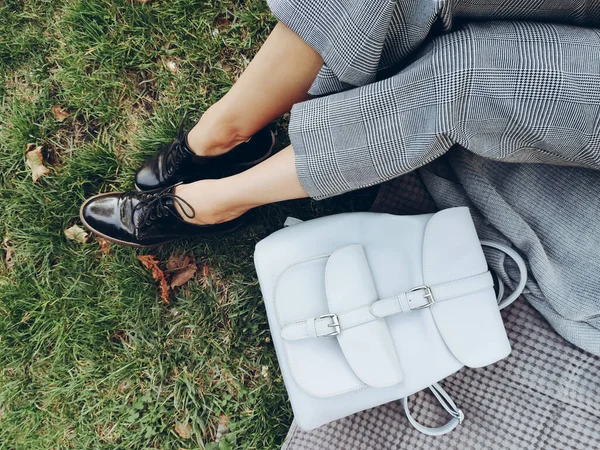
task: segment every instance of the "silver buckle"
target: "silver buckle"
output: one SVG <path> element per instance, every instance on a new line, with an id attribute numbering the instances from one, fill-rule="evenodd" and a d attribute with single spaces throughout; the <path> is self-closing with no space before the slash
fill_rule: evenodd
<path id="1" fill-rule="evenodd" d="M 410 293 L 421 290 L 424 290 L 425 292 L 423 295 L 424 298 L 427 299 L 427 304 L 414 308 L 415 310 L 428 308 L 435 303 L 435 300 L 432 293 L 431 289 L 427 286 L 418 286 L 408 291 L 408 293 Z"/>
<path id="2" fill-rule="evenodd" d="M 323 337 L 336 336 L 340 334 L 341 333 L 341 329 L 338 316 L 335 314 L 326 314 L 321 316 L 316 320 L 327 318 L 331 318 L 331 324 L 326 325 L 330 328 L 331 328 L 335 329 L 330 333 L 320 336 L 318 337 Z"/>

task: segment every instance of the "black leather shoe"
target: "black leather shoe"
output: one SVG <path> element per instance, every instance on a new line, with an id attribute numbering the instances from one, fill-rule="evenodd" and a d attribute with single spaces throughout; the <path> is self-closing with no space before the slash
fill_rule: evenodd
<path id="1" fill-rule="evenodd" d="M 212 225 L 194 225 L 183 220 L 175 207 L 176 203 L 188 218 L 194 218 L 195 212 L 189 203 L 174 194 L 174 187 L 144 192 L 116 193 L 99 194 L 86 200 L 80 210 L 80 217 L 82 222 L 91 232 L 112 242 L 133 247 L 148 247 L 166 243 L 180 238 L 195 237 L 203 237 L 228 233 L 240 227 L 244 221 L 244 216 L 223 223 Z"/>
<path id="2" fill-rule="evenodd" d="M 160 150 L 145 162 L 136 174 L 135 179 L 136 188 L 141 191 L 151 190 L 174 185 L 181 182 L 187 183 L 204 179 L 215 179 L 222 178 L 236 174 L 256 165 L 266 159 L 272 154 L 275 144 L 275 138 L 272 132 L 267 128 L 262 129 L 247 141 L 235 147 L 227 153 L 216 156 L 197 156 L 189 147 L 187 143 L 187 135 L 181 126 L 176 140 Z"/>

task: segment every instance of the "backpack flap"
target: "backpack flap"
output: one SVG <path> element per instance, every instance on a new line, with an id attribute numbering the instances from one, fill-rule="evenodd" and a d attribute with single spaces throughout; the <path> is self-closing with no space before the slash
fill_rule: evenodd
<path id="1" fill-rule="evenodd" d="M 378 298 L 364 250 L 361 244 L 345 246 L 335 251 L 331 255 L 312 259 L 292 266 L 280 276 L 275 289 L 275 302 L 282 339 L 291 372 L 295 381 L 307 394 L 317 397 L 328 397 L 337 396 L 369 386 L 386 387 L 400 383 L 403 378 L 397 353 L 385 320 L 371 320 L 364 324 L 354 323 L 341 334 L 336 313 L 344 312 L 344 317 L 351 320 L 351 312 L 367 308 Z"/>
<path id="2" fill-rule="evenodd" d="M 457 360 L 469 367 L 482 367 L 493 363 L 509 355 L 511 350 L 502 319 L 499 312 L 491 277 L 489 284 L 477 292 L 473 292 L 466 284 L 465 278 L 488 271 L 487 263 L 467 208 L 454 208 L 439 212 L 430 219 L 425 232 L 423 248 L 423 277 L 425 285 L 431 286 L 452 283 L 452 290 L 463 290 L 466 294 L 445 302 L 442 297 L 429 308 L 437 327 L 448 348 Z"/>
<path id="3" fill-rule="evenodd" d="M 343 333 L 337 334 L 337 339 L 348 362 L 357 376 L 366 384 L 373 387 L 385 387 L 400 383 L 403 378 L 400 364 L 394 344 L 386 323 L 384 319 L 379 319 L 345 329 Z M 329 311 L 333 313 L 343 313 L 347 317 L 353 311 L 359 312 L 363 307 L 368 306 L 379 299 L 371 274 L 363 246 L 359 244 L 344 247 L 335 251 L 330 257 L 327 263 L 325 276 L 327 299 L 329 306 Z"/>

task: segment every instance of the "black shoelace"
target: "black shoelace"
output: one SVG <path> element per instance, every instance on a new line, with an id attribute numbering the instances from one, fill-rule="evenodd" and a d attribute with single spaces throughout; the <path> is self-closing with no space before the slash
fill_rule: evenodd
<path id="1" fill-rule="evenodd" d="M 175 216 L 177 219 L 182 220 L 177 211 L 166 204 L 166 200 L 171 200 L 174 205 L 178 205 L 180 209 L 187 218 L 192 219 L 195 217 L 195 211 L 189 202 L 171 192 L 171 187 L 155 193 L 139 194 L 133 194 L 139 196 L 140 202 L 132 209 L 132 216 L 139 210 L 145 210 L 139 222 L 132 220 L 136 229 L 151 225 L 153 220 L 171 215 Z"/>
<path id="2" fill-rule="evenodd" d="M 189 152 L 185 149 L 186 143 L 185 144 L 186 137 L 183 128 L 183 119 L 179 126 L 178 137 L 169 147 L 165 156 L 166 168 L 167 173 L 170 175 L 177 169 L 182 161 L 189 157 Z"/>

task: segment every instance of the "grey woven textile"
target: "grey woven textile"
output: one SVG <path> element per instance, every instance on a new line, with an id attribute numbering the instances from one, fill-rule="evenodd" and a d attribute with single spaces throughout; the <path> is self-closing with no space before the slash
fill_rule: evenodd
<path id="1" fill-rule="evenodd" d="M 502 312 L 513 351 L 509 357 L 491 366 L 480 369 L 463 369 L 441 383 L 465 413 L 466 421 L 449 435 L 434 437 L 424 436 L 409 425 L 399 402 L 394 402 L 356 414 L 311 431 L 303 431 L 293 422 L 282 450 L 394 450 L 408 449 L 446 450 L 450 449 L 473 450 L 489 449 L 542 450 L 600 449 L 600 358 L 577 348 L 557 335 L 540 315 L 522 299 Z M 383 184 L 373 207 L 375 211 L 403 214 L 433 211 L 433 200 L 426 191 L 419 175 L 412 173 Z M 419 422 L 431 426 L 438 426 L 449 420 L 443 410 L 426 390 L 412 397 L 410 401 L 412 411 Z"/>
<path id="2" fill-rule="evenodd" d="M 318 199 L 383 182 L 418 168 L 440 156 L 456 144 L 484 157 L 513 162 L 567 164 L 600 168 L 600 63 L 600 31 L 572 26 L 523 22 L 488 22 L 462 25 L 459 30 L 437 37 L 421 49 L 413 62 L 393 76 L 361 87 L 303 102 L 293 107 L 289 130 L 299 176 L 304 188 L 311 197 Z"/>
<path id="3" fill-rule="evenodd" d="M 274 13 L 323 56 L 325 64 L 311 91 L 326 95 L 294 106 L 289 129 L 300 179 L 309 196 L 319 199 L 388 180 L 419 169 L 438 207 L 470 205 L 480 234 L 510 243 L 528 260 L 532 272 L 525 297 L 566 338 L 585 350 L 600 355 L 600 203 L 600 30 L 538 21 L 558 21 L 592 27 L 600 25 L 600 0 L 467 0 L 445 1 L 401 0 L 329 0 L 269 0 Z M 491 261 L 509 286 L 514 286 L 512 268 L 490 255 Z M 446 154 L 451 173 L 441 175 L 438 164 L 428 164 Z M 491 19 L 531 20 L 521 21 L 464 22 Z"/>
<path id="4" fill-rule="evenodd" d="M 398 64 L 407 64 L 407 57 L 413 57 L 415 52 L 430 36 L 450 30 L 465 21 L 494 21 L 507 20 L 573 24 L 590 27 L 597 26 L 600 21 L 600 2 L 596 0 L 371 0 L 330 0 L 326 2 L 315 0 L 266 0 L 273 13 L 321 55 L 325 63 L 309 92 L 314 95 L 332 94 L 355 86 L 361 86 L 374 82 L 382 71 L 389 68 L 396 70 Z"/>

